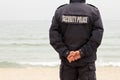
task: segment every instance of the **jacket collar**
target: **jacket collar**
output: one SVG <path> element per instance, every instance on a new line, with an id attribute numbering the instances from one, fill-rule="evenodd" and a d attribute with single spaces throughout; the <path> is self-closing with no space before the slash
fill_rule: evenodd
<path id="1" fill-rule="evenodd" d="M 87 0 L 70 0 L 70 3 L 78 2 L 83 3 L 87 2 L 85 1 Z"/>

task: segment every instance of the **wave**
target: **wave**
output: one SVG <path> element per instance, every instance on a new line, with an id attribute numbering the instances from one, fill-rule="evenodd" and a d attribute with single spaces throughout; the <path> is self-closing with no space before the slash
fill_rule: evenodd
<path id="1" fill-rule="evenodd" d="M 5 44 L 0 44 L 0 46 L 48 46 L 50 44 L 46 43 L 9 43 Z"/>
<path id="2" fill-rule="evenodd" d="M 4 68 L 8 68 L 13 67 L 18 68 L 31 67 L 55 67 L 60 65 L 60 61 L 56 62 L 12 62 L 2 61 L 4 62 L 0 62 L 0 67 Z M 106 62 L 100 63 L 96 62 L 96 66 L 101 67 L 111 66 L 112 67 L 120 67 L 120 62 Z"/>
<path id="3" fill-rule="evenodd" d="M 0 40 L 48 40 L 49 39 L 47 35 L 46 36 L 44 32 L 43 36 L 39 35 L 41 36 L 31 36 L 33 35 L 29 36 L 24 36 L 20 37 L 22 36 L 12 37 L 8 37 L 10 36 L 4 37 L 5 36 L 0 37 Z M 47 32 L 46 34 L 48 34 Z"/>
<path id="4" fill-rule="evenodd" d="M 0 67 L 5 68 L 13 67 L 17 68 L 30 67 L 54 67 L 60 65 L 60 62 L 13 62 L 3 61 L 1 62 L 0 63 Z"/>
<path id="5" fill-rule="evenodd" d="M 25 65 L 34 66 L 47 66 L 52 67 L 60 65 L 60 64 L 59 60 L 58 62 L 20 62 L 21 65 Z"/>
<path id="6" fill-rule="evenodd" d="M 116 67 L 120 67 L 120 62 L 99 62 L 95 64 L 98 66 L 103 66 L 101 67 L 109 66 Z"/>

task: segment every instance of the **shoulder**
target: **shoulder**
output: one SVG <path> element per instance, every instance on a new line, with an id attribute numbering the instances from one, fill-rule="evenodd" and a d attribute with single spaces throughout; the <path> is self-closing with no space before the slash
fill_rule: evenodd
<path id="1" fill-rule="evenodd" d="M 86 4 L 89 6 L 90 6 L 92 13 L 93 17 L 95 20 L 99 18 L 100 14 L 99 9 L 95 6 L 91 4 Z"/>
<path id="2" fill-rule="evenodd" d="M 57 9 L 61 8 L 69 4 L 62 4 L 64 5 L 60 5 Z"/>
<path id="3" fill-rule="evenodd" d="M 65 6 L 69 4 L 64 4 L 62 5 L 61 5 L 58 7 L 57 8 L 54 15 L 57 17 L 59 17 L 64 9 Z"/>
<path id="4" fill-rule="evenodd" d="M 99 9 L 97 7 L 91 4 L 86 3 L 88 4 L 87 5 L 92 7 L 96 9 Z"/>
<path id="5" fill-rule="evenodd" d="M 60 5 L 56 10 L 56 14 L 59 14 L 63 11 L 65 6 L 69 4 L 62 4 L 64 5 Z"/>

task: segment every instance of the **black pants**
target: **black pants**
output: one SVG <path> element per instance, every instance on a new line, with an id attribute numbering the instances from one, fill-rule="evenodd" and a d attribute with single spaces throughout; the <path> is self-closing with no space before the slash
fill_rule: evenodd
<path id="1" fill-rule="evenodd" d="M 60 80 L 96 80 L 96 75 L 95 70 L 96 72 L 95 63 L 88 63 L 84 66 L 80 67 L 73 67 L 63 64 L 61 64 L 60 69 Z"/>

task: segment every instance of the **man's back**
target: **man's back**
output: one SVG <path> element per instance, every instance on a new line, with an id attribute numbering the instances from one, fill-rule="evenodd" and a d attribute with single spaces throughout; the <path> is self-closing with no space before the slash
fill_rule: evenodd
<path id="1" fill-rule="evenodd" d="M 87 42 L 90 37 L 92 28 L 94 27 L 92 25 L 94 21 L 94 18 L 97 18 L 98 12 L 97 13 L 97 8 L 91 6 L 84 3 L 72 3 L 70 4 L 69 4 L 59 8 L 58 11 L 59 18 L 58 19 L 61 24 L 60 28 L 62 33 L 63 39 L 66 44 L 70 50 L 76 50 L 78 49 Z"/>
<path id="2" fill-rule="evenodd" d="M 103 27 L 102 22 L 100 16 L 99 10 L 95 7 L 91 5 L 84 3 L 85 0 L 72 0 L 74 1 L 69 4 L 68 4 L 61 6 L 57 9 L 53 19 L 53 22 L 51 26 L 53 26 L 50 30 L 50 35 L 51 39 L 50 41 L 51 45 L 55 48 L 58 53 L 59 51 L 60 57 L 64 63 L 69 65 L 76 66 L 80 66 L 82 63 L 93 62 L 96 60 L 96 53 L 97 49 L 101 42 L 103 30 Z M 78 60 L 73 62 L 70 65 L 69 63 L 65 57 L 66 56 L 60 56 L 67 54 L 65 53 L 71 51 L 75 51 L 78 50 L 82 52 L 84 54 L 82 55 L 81 53 L 82 58 Z M 57 35 L 56 33 L 57 31 Z"/>

